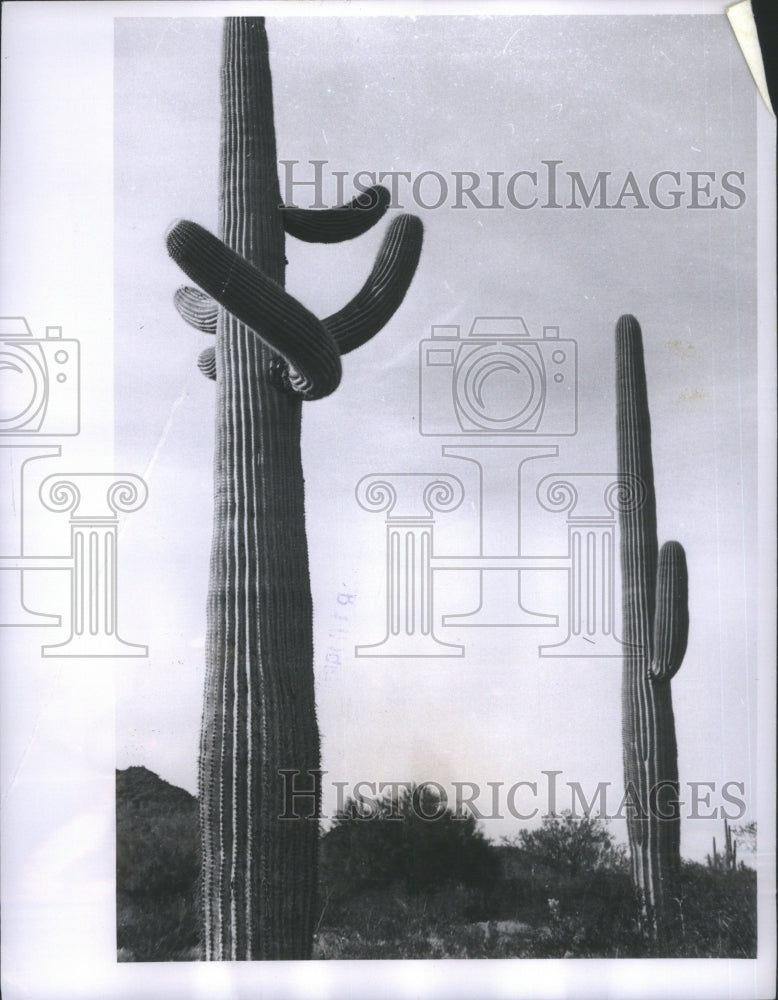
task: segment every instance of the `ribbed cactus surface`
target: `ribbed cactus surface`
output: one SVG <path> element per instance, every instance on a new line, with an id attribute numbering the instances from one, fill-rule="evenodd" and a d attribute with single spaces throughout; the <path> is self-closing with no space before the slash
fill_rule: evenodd
<path id="1" fill-rule="evenodd" d="M 634 881 L 642 897 L 649 928 L 659 939 L 671 932 L 675 920 L 674 899 L 680 864 L 680 828 L 677 750 L 670 681 L 680 666 L 686 649 L 688 629 L 687 574 L 684 550 L 678 542 L 667 542 L 658 553 L 654 479 L 651 446 L 651 432 L 641 330 L 634 316 L 621 316 L 616 329 L 618 467 L 620 475 L 639 485 L 642 494 L 637 503 L 623 505 L 620 515 L 624 639 L 627 652 L 624 659 L 622 689 L 622 727 L 624 768 L 628 807 L 628 828 Z"/>
<path id="2" fill-rule="evenodd" d="M 215 345 L 202 351 L 197 365 L 216 382 L 216 437 L 214 471 L 214 518 L 207 617 L 206 678 L 200 752 L 200 797 L 206 958 L 215 960 L 309 958 L 316 915 L 318 824 L 314 819 L 284 819 L 284 771 L 300 771 L 300 785 L 319 767 L 320 755 L 314 693 L 312 618 L 300 443 L 302 401 L 328 395 L 341 379 L 340 355 L 370 338 L 392 316 L 411 282 L 421 251 L 421 224 L 409 215 L 394 219 L 366 285 L 349 304 L 332 318 L 321 321 L 285 292 L 285 230 L 307 241 L 332 242 L 357 236 L 380 218 L 388 206 L 388 192 L 379 187 L 344 207 L 322 212 L 283 208 L 279 190 L 267 37 L 263 18 L 226 18 L 223 44 L 220 215 L 218 238 L 193 222 L 181 221 L 167 233 L 168 251 L 198 288 L 180 288 L 174 301 L 183 318 L 202 333 L 215 333 Z M 296 799 L 299 814 L 315 813 L 315 801 Z"/>

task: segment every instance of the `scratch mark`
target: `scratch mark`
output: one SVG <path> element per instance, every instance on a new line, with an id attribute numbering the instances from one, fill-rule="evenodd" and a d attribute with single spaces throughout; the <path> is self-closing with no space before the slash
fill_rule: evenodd
<path id="1" fill-rule="evenodd" d="M 502 54 L 507 54 L 509 48 L 514 38 L 521 32 L 522 28 L 520 26 L 510 37 L 506 43 L 502 51 Z"/>
<path id="2" fill-rule="evenodd" d="M 157 461 L 158 457 L 166 442 L 172 427 L 176 413 L 188 395 L 185 386 L 177 398 L 172 404 L 168 418 L 157 442 L 152 455 L 142 477 L 148 486 L 155 465 Z"/>

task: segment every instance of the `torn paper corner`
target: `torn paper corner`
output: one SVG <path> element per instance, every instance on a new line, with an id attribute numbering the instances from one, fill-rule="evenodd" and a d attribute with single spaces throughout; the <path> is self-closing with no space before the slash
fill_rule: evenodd
<path id="1" fill-rule="evenodd" d="M 772 107 L 767 86 L 761 50 L 752 8 L 750 0 L 742 0 L 727 9 L 727 17 L 759 91 L 770 113 L 775 117 L 775 113 Z"/>

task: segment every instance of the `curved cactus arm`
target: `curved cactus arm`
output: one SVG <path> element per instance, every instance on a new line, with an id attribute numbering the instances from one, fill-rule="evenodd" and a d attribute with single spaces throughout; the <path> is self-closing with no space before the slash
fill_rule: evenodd
<path id="1" fill-rule="evenodd" d="M 400 305 L 414 276 L 422 248 L 423 226 L 417 216 L 399 215 L 390 225 L 371 272 L 361 290 L 343 309 L 323 320 L 323 325 L 336 342 L 342 355 L 364 344 L 382 329 Z"/>
<path id="2" fill-rule="evenodd" d="M 375 225 L 385 213 L 391 201 L 391 196 L 388 190 L 379 184 L 367 189 L 346 205 L 324 210 L 289 208 L 284 208 L 282 213 L 285 231 L 290 235 L 304 242 L 328 244 L 346 241 L 361 235 Z"/>
<path id="3" fill-rule="evenodd" d="M 208 378 L 214 381 L 216 380 L 216 373 L 217 369 L 216 364 L 216 352 L 215 347 L 209 347 L 202 351 L 198 358 L 197 365 L 200 371 Z"/>
<path id="4" fill-rule="evenodd" d="M 655 606 L 653 656 L 650 668 L 650 675 L 654 681 L 669 681 L 680 668 L 687 647 L 689 621 L 688 606 L 688 577 L 685 552 L 681 544 L 676 541 L 669 541 L 662 546 L 659 555 L 656 586 L 656 602 Z"/>
<path id="5" fill-rule="evenodd" d="M 184 320 L 192 326 L 202 332 L 215 335 L 218 311 L 218 307 L 211 297 L 196 288 L 185 286 L 176 290 L 174 297 L 174 303 L 177 310 Z"/>
<path id="6" fill-rule="evenodd" d="M 252 329 L 266 343 L 280 354 L 294 370 L 289 377 L 289 386 L 305 399 L 317 399 L 328 395 L 336 389 L 340 381 L 342 368 L 337 346 L 320 321 L 284 289 L 198 224 L 183 219 L 169 230 L 166 241 L 169 254 L 189 277 L 199 285 L 232 315 Z"/>

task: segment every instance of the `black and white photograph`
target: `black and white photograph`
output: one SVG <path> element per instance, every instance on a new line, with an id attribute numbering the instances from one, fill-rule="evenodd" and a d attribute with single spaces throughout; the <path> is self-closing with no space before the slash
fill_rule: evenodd
<path id="1" fill-rule="evenodd" d="M 3 9 L 0 325 L 3 487 L 0 581 L 3 996 L 14 998 L 327 997 L 363 989 L 377 997 L 769 998 L 775 983 L 775 123 L 748 2 L 531 3 L 131 2 L 6 3 Z"/>

